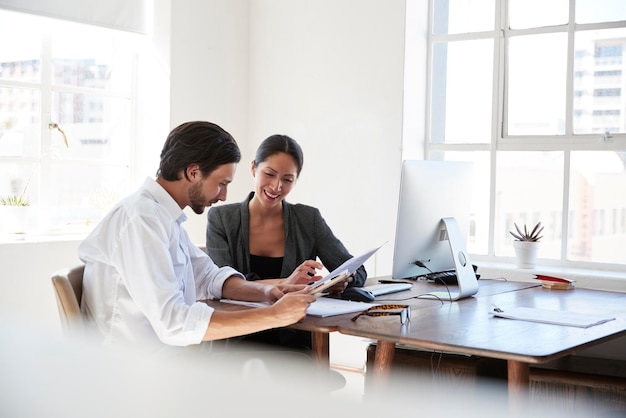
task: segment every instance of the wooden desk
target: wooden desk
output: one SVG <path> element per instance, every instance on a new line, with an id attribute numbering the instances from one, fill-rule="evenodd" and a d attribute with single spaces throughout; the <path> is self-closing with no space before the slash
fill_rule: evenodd
<path id="1" fill-rule="evenodd" d="M 329 333 L 339 331 L 342 325 L 351 331 L 351 319 L 355 314 L 349 314 L 323 318 L 310 316 L 305 317 L 301 322 L 292 325 L 291 328 L 309 331 L 312 333 L 312 355 L 315 362 L 322 367 L 329 367 L 329 354 L 330 348 Z M 379 297 L 377 300 L 380 304 L 389 301 L 406 304 L 410 303 L 413 309 L 412 316 L 416 317 L 416 310 L 422 308 L 437 308 L 441 306 L 441 302 L 430 299 L 415 299 L 418 295 L 435 289 L 442 291 L 443 287 L 416 282 L 410 290 Z M 510 282 L 495 280 L 481 280 L 478 296 L 486 296 L 496 293 L 502 293 L 514 291 L 528 287 L 537 286 L 537 284 L 530 283 Z M 391 348 L 387 348 L 381 355 L 377 355 L 376 359 L 379 364 L 376 368 L 380 370 L 380 375 L 385 375 L 393 358 L 393 349 L 396 343 L 392 343 Z M 205 300 L 204 302 L 216 309 L 233 311 L 251 308 L 241 305 L 229 304 L 211 300 Z M 389 278 L 390 277 L 368 278 L 368 284 L 378 283 L 378 279 Z M 387 343 L 384 339 L 383 345 Z"/>
<path id="2" fill-rule="evenodd" d="M 400 324 L 397 316 L 383 317 L 361 317 L 356 322 L 351 320 L 354 314 L 341 315 L 323 318 L 309 316 L 291 327 L 313 332 L 313 355 L 318 364 L 329 367 L 329 333 L 337 331 L 347 335 L 370 338 L 378 341 L 373 372 L 377 383 L 384 383 L 390 372 L 396 343 L 423 349 L 507 360 L 508 367 L 508 387 L 514 407 L 529 386 L 529 364 L 545 363 L 573 353 L 580 349 L 626 334 L 626 294 L 580 289 L 568 291 L 546 290 L 533 283 L 509 282 L 490 280 L 479 280 L 479 292 L 475 296 L 456 302 L 442 302 L 431 299 L 414 299 L 418 295 L 434 290 L 443 290 L 442 286 L 416 282 L 410 290 L 376 298 L 379 303 L 394 301 L 412 306 L 411 321 L 404 325 Z M 607 312 L 615 316 L 616 320 L 585 329 L 495 318 L 488 314 L 494 304 L 504 309 L 509 306 L 523 306 L 588 313 Z M 226 304 L 215 301 L 206 301 L 213 307 L 229 310 L 250 309 L 245 306 Z"/>
<path id="3" fill-rule="evenodd" d="M 420 301 L 416 309 L 412 309 L 411 321 L 404 325 L 400 324 L 397 317 L 361 317 L 357 322 L 349 321 L 342 322 L 338 328 L 341 333 L 378 340 L 373 372 L 378 383 L 384 382 L 389 373 L 396 343 L 423 349 L 507 360 L 509 396 L 513 402 L 526 392 L 529 384 L 529 364 L 545 363 L 573 353 L 580 349 L 626 334 L 626 294 L 580 289 L 565 291 L 546 290 L 540 287 L 520 288 L 510 291 L 497 290 L 498 286 L 483 288 L 487 284 L 482 282 L 478 295 L 456 302 L 445 302 L 426 307 Z M 488 314 L 494 304 L 506 311 L 507 307 L 523 306 L 586 313 L 608 313 L 615 316 L 616 320 L 588 328 L 578 328 L 496 318 Z M 406 302 L 413 307 L 414 302 Z"/>

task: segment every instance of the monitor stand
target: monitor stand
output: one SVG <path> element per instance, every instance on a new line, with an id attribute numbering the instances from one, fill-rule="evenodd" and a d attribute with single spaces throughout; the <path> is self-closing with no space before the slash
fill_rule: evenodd
<path id="1" fill-rule="evenodd" d="M 434 292 L 430 292 L 424 296 L 432 296 L 439 299 L 454 301 L 477 294 L 478 288 L 478 282 L 468 254 L 466 248 L 466 244 L 457 222 L 455 218 L 451 217 L 441 219 L 442 225 L 440 240 L 448 240 L 456 272 L 458 284 L 458 292 L 455 288 L 448 291 Z"/>

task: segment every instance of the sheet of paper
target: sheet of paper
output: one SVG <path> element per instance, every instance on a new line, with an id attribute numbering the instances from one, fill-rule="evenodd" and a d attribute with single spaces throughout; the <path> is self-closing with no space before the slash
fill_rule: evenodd
<path id="1" fill-rule="evenodd" d="M 220 302 L 225 303 L 240 305 L 251 307 L 265 307 L 270 306 L 270 304 L 266 302 L 258 302 L 244 301 L 228 299 L 220 299 Z"/>
<path id="2" fill-rule="evenodd" d="M 373 306 L 377 306 L 378 304 L 365 303 L 325 297 L 318 297 L 316 302 L 312 303 L 307 310 L 307 314 L 312 316 L 325 317 L 350 313 L 361 312 Z"/>
<path id="3" fill-rule="evenodd" d="M 315 287 L 326 281 L 331 279 L 342 273 L 345 270 L 347 270 L 349 274 L 353 274 L 359 267 L 386 243 L 386 242 L 379 246 L 368 251 L 361 255 L 353 257 L 347 260 L 338 267 L 325 276 L 319 280 L 313 283 L 312 286 Z"/>
<path id="4" fill-rule="evenodd" d="M 374 304 L 330 298 L 319 296 L 316 301 L 317 302 L 312 303 L 307 310 L 307 314 L 312 316 L 325 317 L 350 313 L 360 312 L 379 304 Z M 219 302 L 235 304 L 252 307 L 266 307 L 270 305 L 264 302 L 251 302 L 226 299 L 221 299 Z"/>
<path id="5" fill-rule="evenodd" d="M 503 308 L 502 312 L 492 311 L 488 313 L 497 317 L 550 324 L 587 328 L 596 325 L 616 319 L 614 316 L 601 314 L 587 314 L 572 312 L 523 307 L 514 307 L 510 308 Z"/>

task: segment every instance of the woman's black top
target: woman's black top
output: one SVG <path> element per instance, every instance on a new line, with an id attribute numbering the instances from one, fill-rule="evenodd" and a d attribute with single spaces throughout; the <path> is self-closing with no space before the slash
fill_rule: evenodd
<path id="1" fill-rule="evenodd" d="M 280 278 L 283 261 L 283 257 L 267 257 L 250 254 L 250 260 L 251 272 L 245 277 L 249 280 L 269 279 Z"/>

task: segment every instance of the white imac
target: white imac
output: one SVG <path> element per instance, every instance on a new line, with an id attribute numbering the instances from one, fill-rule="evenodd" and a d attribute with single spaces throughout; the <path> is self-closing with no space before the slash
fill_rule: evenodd
<path id="1" fill-rule="evenodd" d="M 414 278 L 428 273 L 456 269 L 458 286 L 448 288 L 446 292 L 436 292 L 430 293 L 435 297 L 446 300 L 456 300 L 474 295 L 478 290 L 478 283 L 466 246 L 466 242 L 469 229 L 469 216 L 472 191 L 472 163 L 463 162 L 417 160 L 404 160 L 402 166 L 392 273 L 394 279 Z M 427 269 L 416 264 L 416 260 L 425 265 Z"/>

